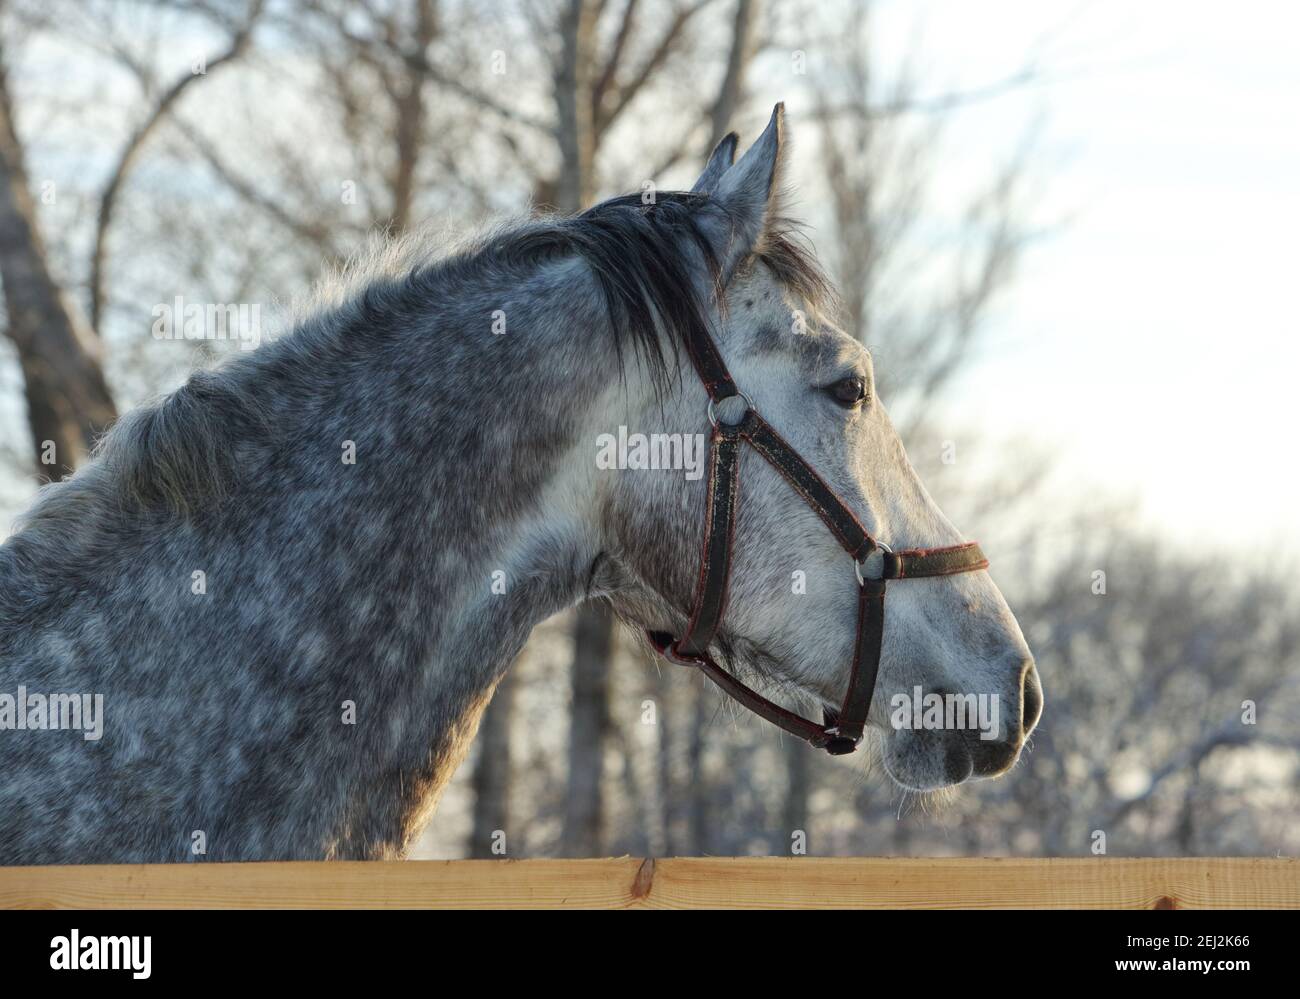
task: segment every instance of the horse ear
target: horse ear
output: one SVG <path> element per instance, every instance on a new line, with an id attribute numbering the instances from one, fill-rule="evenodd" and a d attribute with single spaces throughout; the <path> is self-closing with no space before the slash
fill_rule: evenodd
<path id="1" fill-rule="evenodd" d="M 773 204 L 782 162 L 784 104 L 777 104 L 764 132 L 735 165 L 725 170 L 711 194 L 711 199 L 722 211 L 721 233 L 715 248 L 725 276 L 730 274 L 739 262 L 752 253 L 760 242 Z"/>
<path id="2" fill-rule="evenodd" d="M 733 165 L 739 138 L 736 132 L 731 132 L 720 140 L 711 154 L 702 174 L 691 189 L 693 193 L 712 193 L 723 175 Z"/>

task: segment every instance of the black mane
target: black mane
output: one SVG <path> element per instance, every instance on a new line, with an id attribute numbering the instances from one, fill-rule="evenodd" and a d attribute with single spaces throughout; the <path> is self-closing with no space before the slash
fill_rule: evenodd
<path id="1" fill-rule="evenodd" d="M 454 270 L 488 267 L 514 269 L 568 256 L 579 256 L 591 270 L 604 298 L 622 369 L 625 341 L 644 359 L 657 383 L 664 384 L 669 372 L 667 357 L 686 345 L 695 332 L 708 329 L 714 298 L 720 303 L 724 276 L 702 220 L 709 196 L 690 192 L 659 192 L 653 204 L 643 204 L 641 194 L 619 195 L 572 216 L 547 216 L 492 234 L 468 251 L 411 276 L 425 285 L 446 280 Z M 831 286 L 797 224 L 781 215 L 771 218 L 758 247 L 742 267 L 761 261 L 771 269 L 776 279 L 815 308 L 825 308 L 835 301 Z M 662 338 L 666 335 L 672 350 L 665 352 Z M 702 264 L 707 281 L 697 279 Z"/>

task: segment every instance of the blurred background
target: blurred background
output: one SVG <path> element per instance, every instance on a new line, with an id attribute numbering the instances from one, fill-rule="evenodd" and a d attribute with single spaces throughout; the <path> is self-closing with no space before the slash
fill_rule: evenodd
<path id="1" fill-rule="evenodd" d="M 419 857 L 492 856 L 494 842 L 513 857 L 633 854 L 1082 855 L 1104 840 L 1109 855 L 1293 854 L 1300 845 L 1300 629 L 1294 445 L 1297 349 L 1294 234 L 1300 230 L 1300 62 L 1294 55 L 1300 10 L 1278 3 L 788 0 L 2 0 L 0 21 L 0 537 L 43 482 L 76 464 L 115 415 L 175 386 L 233 344 L 153 338 L 154 306 L 174 301 L 260 304 L 266 332 L 327 265 L 345 260 L 374 228 L 469 227 L 504 211 L 571 210 L 644 185 L 689 188 L 713 143 L 734 128 L 748 144 L 783 99 L 793 140 L 793 206 L 844 297 L 844 326 L 873 349 L 883 397 L 923 478 L 947 514 L 983 547 L 1039 661 L 1047 708 L 1021 764 L 1007 777 L 930 799 L 903 793 L 855 759 L 833 761 L 724 703 L 698 676 L 652 660 L 596 606 L 542 624 L 491 703 L 474 748 L 414 853 Z"/>

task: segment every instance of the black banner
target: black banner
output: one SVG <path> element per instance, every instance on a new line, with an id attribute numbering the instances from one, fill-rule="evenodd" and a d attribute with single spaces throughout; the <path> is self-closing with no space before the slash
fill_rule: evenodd
<path id="1" fill-rule="evenodd" d="M 1075 985 L 1103 980 L 1184 983 L 1195 978 L 1227 986 L 1262 974 L 1272 981 L 1295 967 L 1293 912 L 815 912 L 811 913 L 687 912 L 666 916 L 583 912 L 505 913 L 422 911 L 42 911 L 0 913 L 0 965 L 6 983 L 95 984 L 271 984 L 314 985 L 373 984 L 393 974 L 426 977 L 434 989 L 447 973 L 462 987 L 499 986 L 512 978 L 541 986 L 549 976 L 581 980 L 594 973 L 608 984 L 611 971 L 638 981 L 689 972 L 693 986 L 716 978 L 734 984 L 764 966 L 777 965 L 794 975 L 800 966 L 834 959 L 836 978 L 859 975 L 865 988 L 883 972 L 905 985 L 984 987 L 994 980 L 1030 989 L 1039 974 Z"/>

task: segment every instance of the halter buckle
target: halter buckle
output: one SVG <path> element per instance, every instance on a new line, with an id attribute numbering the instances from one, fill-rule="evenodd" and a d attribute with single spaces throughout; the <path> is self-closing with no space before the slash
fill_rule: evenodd
<path id="1" fill-rule="evenodd" d="M 884 542 L 875 541 L 875 546 L 860 562 L 855 559 L 854 564 L 855 573 L 860 586 L 864 585 L 869 581 L 880 581 L 885 579 L 886 556 L 894 553 Z M 873 562 L 872 570 L 879 569 L 879 575 L 864 576 L 864 567 Z"/>

